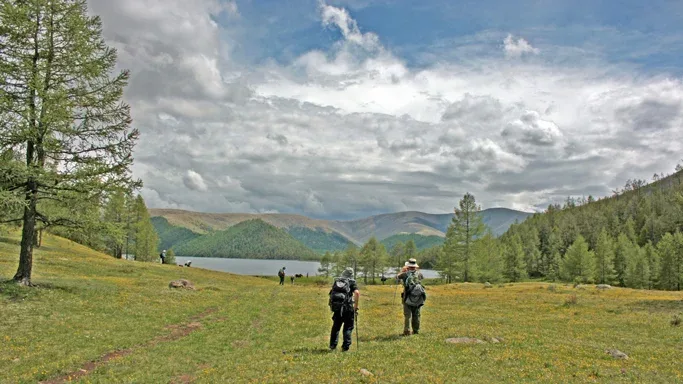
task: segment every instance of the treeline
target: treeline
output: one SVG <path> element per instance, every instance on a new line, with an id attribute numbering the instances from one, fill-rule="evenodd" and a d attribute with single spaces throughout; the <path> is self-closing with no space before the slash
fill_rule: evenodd
<path id="1" fill-rule="evenodd" d="M 596 200 L 592 197 L 577 199 L 568 198 L 564 205 L 551 205 L 545 212 L 535 214 L 521 223 L 515 223 L 497 239 L 483 225 L 475 213 L 480 210 L 471 194 L 465 194 L 449 227 L 444 245 L 435 247 L 419 252 L 418 257 L 422 265 L 433 265 L 447 281 L 516 282 L 531 278 L 578 283 L 608 284 L 634 288 L 680 290 L 683 283 L 683 169 L 679 165 L 675 174 L 664 177 L 656 174 L 651 185 L 642 180 L 629 180 L 623 189 L 615 191 L 614 196 Z"/>
<path id="2" fill-rule="evenodd" d="M 683 284 L 683 183 L 683 169 L 679 164 L 674 175 L 663 177 L 655 174 L 651 185 L 642 180 L 629 180 L 623 189 L 615 191 L 612 197 L 595 200 L 590 196 L 586 199 L 568 199 L 564 205 L 552 205 L 542 214 L 536 214 L 520 224 L 513 225 L 501 238 L 501 243 L 518 253 L 517 264 L 520 279 L 528 276 L 564 281 L 611 284 L 625 287 L 670 290 L 680 290 Z"/>
<path id="3" fill-rule="evenodd" d="M 401 242 L 396 243 L 389 252 L 384 245 L 373 236 L 360 248 L 354 244 L 349 244 L 343 252 L 338 250 L 331 252 L 326 252 L 320 261 L 321 266 L 318 271 L 322 275 L 327 276 L 339 276 L 346 267 L 351 267 L 354 271 L 355 277 L 362 276 L 365 283 L 376 283 L 376 279 L 382 277 L 390 270 L 397 267 L 401 268 L 406 260 L 417 255 L 417 250 L 414 242 L 411 238 L 405 245 Z"/>
<path id="4" fill-rule="evenodd" d="M 173 246 L 174 254 L 185 256 L 232 258 L 254 259 L 314 260 L 319 259 L 319 255 L 295 239 L 283 229 L 271 225 L 260 219 L 253 219 L 241 222 L 225 230 L 213 232 Z"/>

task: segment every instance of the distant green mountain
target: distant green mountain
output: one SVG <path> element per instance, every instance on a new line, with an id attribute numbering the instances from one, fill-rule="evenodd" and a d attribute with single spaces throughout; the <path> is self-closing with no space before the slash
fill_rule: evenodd
<path id="1" fill-rule="evenodd" d="M 271 225 L 260 219 L 254 219 L 245 221 L 232 226 L 226 230 L 209 233 L 178 245 L 173 250 L 178 255 L 187 256 L 256 259 L 312 260 L 319 259 L 319 255 L 298 241 L 283 229 Z"/>
<path id="2" fill-rule="evenodd" d="M 385 245 L 385 248 L 389 251 L 399 242 L 406 244 L 411 238 L 414 242 L 417 250 L 421 250 L 435 246 L 442 245 L 444 242 L 445 238 L 440 236 L 432 235 L 428 236 L 416 234 L 396 234 L 398 235 L 393 235 L 385 239 L 381 240 L 381 243 Z"/>
<path id="3" fill-rule="evenodd" d="M 326 232 L 322 228 L 318 228 L 315 230 L 304 227 L 292 227 L 286 229 L 289 234 L 306 246 L 321 254 L 327 251 L 342 250 L 346 249 L 349 244 L 353 244 L 352 242 L 342 235 L 334 231 Z"/>
<path id="4" fill-rule="evenodd" d="M 162 249 L 170 249 L 175 246 L 194 239 L 200 236 L 200 235 L 186 228 L 171 225 L 166 218 L 160 217 L 151 217 L 151 221 L 160 239 L 159 248 Z"/>

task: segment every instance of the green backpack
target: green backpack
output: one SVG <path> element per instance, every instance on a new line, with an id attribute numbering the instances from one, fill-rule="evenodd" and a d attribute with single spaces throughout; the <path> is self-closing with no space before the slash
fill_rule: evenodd
<path id="1" fill-rule="evenodd" d="M 426 300 L 426 294 L 425 290 L 420 281 L 417 271 L 409 272 L 404 281 L 404 301 L 407 305 L 417 307 L 422 306 Z"/>

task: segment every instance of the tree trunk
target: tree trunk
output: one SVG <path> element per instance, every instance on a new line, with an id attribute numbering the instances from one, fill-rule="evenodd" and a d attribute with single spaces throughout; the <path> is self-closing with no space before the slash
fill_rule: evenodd
<path id="1" fill-rule="evenodd" d="M 33 255 L 33 248 L 35 236 L 36 212 L 36 192 L 37 186 L 35 181 L 30 180 L 27 187 L 26 199 L 28 203 L 24 210 L 22 234 L 20 256 L 18 269 L 13 279 L 18 283 L 27 286 L 32 286 L 31 278 Z"/>

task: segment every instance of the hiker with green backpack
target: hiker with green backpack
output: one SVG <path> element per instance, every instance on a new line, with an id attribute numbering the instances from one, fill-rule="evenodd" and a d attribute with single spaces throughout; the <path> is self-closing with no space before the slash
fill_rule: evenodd
<path id="1" fill-rule="evenodd" d="M 410 326 L 412 325 L 412 334 L 418 334 L 420 326 L 420 310 L 426 300 L 426 293 L 421 283 L 423 277 L 422 273 L 418 271 L 418 265 L 416 259 L 412 258 L 407 261 L 402 269 L 401 273 L 396 276 L 396 280 L 403 280 L 404 289 L 401 295 L 403 304 L 404 320 L 404 330 L 403 335 L 406 336 L 411 334 Z"/>

